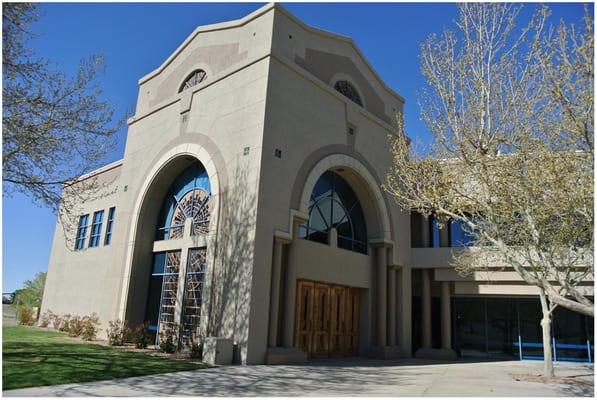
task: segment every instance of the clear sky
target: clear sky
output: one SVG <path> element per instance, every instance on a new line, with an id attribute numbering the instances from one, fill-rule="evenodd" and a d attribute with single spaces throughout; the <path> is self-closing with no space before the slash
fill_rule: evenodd
<path id="1" fill-rule="evenodd" d="M 42 17 L 32 28 L 38 35 L 30 44 L 38 55 L 49 59 L 66 72 L 75 72 L 80 59 L 96 53 L 104 53 L 107 67 L 99 82 L 105 95 L 121 116 L 135 105 L 138 79 L 159 66 L 197 26 L 241 18 L 265 3 L 223 3 L 115 4 L 111 3 L 81 4 L 40 3 Z M 426 142 L 428 132 L 419 120 L 417 93 L 423 85 L 418 56 L 419 45 L 433 32 L 440 33 L 444 26 L 454 27 L 452 22 L 456 16 L 456 7 L 452 4 L 421 4 L 411 3 L 395 4 L 289 3 L 284 6 L 307 24 L 353 38 L 361 50 L 385 82 L 406 99 L 405 115 L 408 132 L 411 136 Z M 55 226 L 55 216 L 49 211 L 34 204 L 23 196 L 3 197 L 3 291 L 12 291 L 21 287 L 23 281 L 32 277 L 36 272 L 47 270 Z M 550 4 L 554 14 L 551 21 L 563 18 L 569 21 L 579 21 L 583 14 L 582 4 Z M 119 135 L 117 148 L 107 157 L 106 163 L 122 158 L 126 133 L 126 127 Z M 525 4 L 521 20 L 528 16 L 535 5 Z"/>

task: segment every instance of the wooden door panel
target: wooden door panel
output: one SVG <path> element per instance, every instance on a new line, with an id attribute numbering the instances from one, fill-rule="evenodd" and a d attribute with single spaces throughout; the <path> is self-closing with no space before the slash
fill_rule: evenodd
<path id="1" fill-rule="evenodd" d="M 330 286 L 325 284 L 315 284 L 314 294 L 313 327 L 313 343 L 312 352 L 314 356 L 327 356 L 329 349 L 329 327 L 330 323 L 329 319 L 330 315 L 330 311 L 329 307 L 330 303 Z"/>
<path id="2" fill-rule="evenodd" d="M 295 323 L 295 346 L 310 354 L 312 350 L 312 331 L 313 309 L 313 291 L 314 287 L 313 283 L 300 281 L 297 288 L 296 318 Z"/>
<path id="3" fill-rule="evenodd" d="M 348 355 L 358 355 L 359 349 L 359 326 L 360 304 L 360 289 L 322 283 L 303 281 L 297 281 L 295 329 L 295 346 L 303 350 L 311 357 L 326 357 L 330 356 L 337 357 Z"/>
<path id="4" fill-rule="evenodd" d="M 345 308 L 346 298 L 346 288 L 339 286 L 333 286 L 330 291 L 330 337 L 329 352 L 331 356 L 342 356 L 345 352 L 345 316 L 346 312 Z"/>

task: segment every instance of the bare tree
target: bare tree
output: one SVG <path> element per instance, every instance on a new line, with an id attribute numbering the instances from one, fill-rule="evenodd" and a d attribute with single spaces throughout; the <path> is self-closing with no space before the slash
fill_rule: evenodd
<path id="1" fill-rule="evenodd" d="M 97 194 L 100 189 L 92 178 L 80 183 L 78 177 L 96 167 L 112 148 L 114 135 L 122 125 L 123 121 L 113 123 L 113 110 L 106 101 L 101 100 L 101 90 L 94 83 L 97 74 L 103 71 L 103 57 L 96 55 L 81 62 L 78 73 L 73 77 L 69 77 L 53 68 L 47 60 L 37 58 L 26 45 L 32 34 L 28 26 L 38 18 L 36 5 L 29 3 L 3 3 L 3 187 L 6 194 L 21 192 L 60 215 L 65 227 L 73 225 L 74 207 Z M 62 203 L 62 189 L 67 189 L 70 195 L 69 204 Z"/>
<path id="2" fill-rule="evenodd" d="M 593 22 L 587 10 L 581 29 L 561 22 L 555 27 L 547 27 L 549 9 L 541 6 L 524 27 L 517 27 L 515 22 L 522 6 L 513 4 L 476 3 L 460 5 L 455 31 L 447 30 L 440 36 L 432 35 L 421 47 L 422 72 L 428 83 L 420 98 L 421 116 L 435 139 L 426 151 L 419 151 L 403 134 L 390 140 L 395 163 L 387 178 L 386 188 L 404 209 L 417 211 L 427 216 L 435 214 L 442 225 L 451 220 L 459 221 L 474 240 L 472 248 L 455 254 L 454 265 L 462 275 L 491 265 L 513 268 L 525 282 L 538 288 L 542 309 L 542 328 L 546 375 L 553 376 L 550 329 L 552 312 L 559 305 L 590 316 L 594 315 L 593 303 L 578 289 L 582 281 L 593 277 L 593 108 Z M 399 115 L 399 127 L 404 128 Z"/>

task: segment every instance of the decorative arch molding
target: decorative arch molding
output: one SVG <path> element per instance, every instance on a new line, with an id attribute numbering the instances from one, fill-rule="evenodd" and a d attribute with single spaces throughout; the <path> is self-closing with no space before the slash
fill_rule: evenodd
<path id="1" fill-rule="evenodd" d="M 118 313 L 118 318 L 125 321 L 126 317 L 127 303 L 135 253 L 135 244 L 144 205 L 150 191 L 162 173 L 178 159 L 182 157 L 191 157 L 201 162 L 206 170 L 210 182 L 213 202 L 212 217 L 209 230 L 210 234 L 217 232 L 219 219 L 220 197 L 220 189 L 221 181 L 216 166 L 216 162 L 208 151 L 203 147 L 195 143 L 179 143 L 160 156 L 156 162 L 153 162 L 150 170 L 146 175 L 137 194 L 131 213 L 131 223 L 128 234 L 125 261 L 125 269 L 120 294 L 120 299 Z"/>

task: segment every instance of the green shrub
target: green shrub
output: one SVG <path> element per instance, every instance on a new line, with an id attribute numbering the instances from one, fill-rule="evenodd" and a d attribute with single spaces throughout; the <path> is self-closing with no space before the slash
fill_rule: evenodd
<path id="1" fill-rule="evenodd" d="M 96 336 L 99 331 L 99 317 L 94 312 L 89 316 L 84 316 L 82 319 L 82 328 L 81 337 L 85 340 L 93 340 Z"/>
<path id="2" fill-rule="evenodd" d="M 119 318 L 115 321 L 109 321 L 108 324 L 107 334 L 109 343 L 112 346 L 121 346 L 132 339 L 131 331 L 128 325 L 127 321 L 121 321 Z"/>
<path id="3" fill-rule="evenodd" d="M 54 329 L 59 329 L 60 326 L 62 322 L 62 318 L 57 314 L 56 314 L 50 310 L 48 310 L 48 316 L 50 323 Z"/>
<path id="4" fill-rule="evenodd" d="M 203 343 L 193 342 L 191 343 L 190 352 L 190 358 L 195 359 L 201 359 L 202 357 L 203 347 Z"/>
<path id="5" fill-rule="evenodd" d="M 49 310 L 40 315 L 39 322 L 39 326 L 43 328 L 47 328 L 49 325 L 51 321 L 50 314 L 51 311 Z"/>
<path id="6" fill-rule="evenodd" d="M 69 332 L 70 330 L 70 322 L 71 316 L 70 314 L 66 314 L 62 316 L 57 318 L 58 325 L 57 328 L 60 331 L 65 332 Z"/>
<path id="7" fill-rule="evenodd" d="M 27 325 L 29 326 L 34 325 L 35 321 L 34 314 L 33 316 L 33 312 L 30 308 L 24 307 L 22 307 L 18 309 L 18 316 L 17 314 L 19 324 L 23 325 Z"/>
<path id="8" fill-rule="evenodd" d="M 80 337 L 83 331 L 83 321 L 81 317 L 75 315 L 70 318 L 69 317 L 67 331 L 70 337 Z"/>
<path id="9" fill-rule="evenodd" d="M 159 334 L 159 347 L 161 352 L 166 353 L 172 353 L 176 352 L 177 348 L 177 340 L 178 324 L 171 324 L 160 333 Z"/>
<path id="10" fill-rule="evenodd" d="M 150 335 L 148 330 L 149 322 L 146 322 L 139 325 L 133 329 L 132 334 L 132 338 L 136 348 L 141 349 L 146 349 L 150 341 Z"/>

